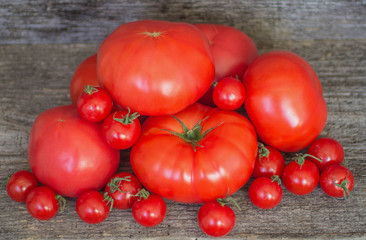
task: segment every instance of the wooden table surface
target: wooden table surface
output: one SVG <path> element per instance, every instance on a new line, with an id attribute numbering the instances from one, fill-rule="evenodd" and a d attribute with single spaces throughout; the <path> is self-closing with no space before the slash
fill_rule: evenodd
<path id="1" fill-rule="evenodd" d="M 321 81 L 329 112 L 327 124 L 320 136 L 334 137 L 343 145 L 345 152 L 345 165 L 354 173 L 355 181 L 352 200 L 328 198 L 318 186 L 315 191 L 306 196 L 296 196 L 284 189 L 283 201 L 273 210 L 261 210 L 253 206 L 248 197 L 248 187 L 252 179 L 233 196 L 242 208 L 241 212 L 236 210 L 237 218 L 234 230 L 225 238 L 232 239 L 366 239 L 366 63 L 366 1 L 289 1 L 224 1 L 156 1 L 54 1 L 8 1 L 0 0 L 0 181 L 4 180 L 8 174 L 20 170 L 29 170 L 27 158 L 27 146 L 30 129 L 37 115 L 49 108 L 70 103 L 68 86 L 72 75 L 78 64 L 86 57 L 96 52 L 100 43 L 114 28 L 123 23 L 143 19 L 156 19 L 174 21 L 219 23 L 236 27 L 246 33 L 253 39 L 261 53 L 274 49 L 284 49 L 292 51 L 303 57 L 314 67 Z M 79 220 L 75 211 L 75 199 L 68 199 L 65 211 L 49 221 L 43 222 L 35 220 L 28 214 L 24 204 L 15 203 L 8 197 L 4 185 L 0 190 L 0 239 L 120 239 L 124 238 L 153 239 L 202 239 L 209 238 L 199 229 L 196 218 L 200 204 L 181 204 L 167 200 L 167 215 L 163 223 L 153 228 L 140 227 L 133 219 L 130 211 L 113 210 L 106 221 L 97 225 L 88 225 Z M 129 160 L 129 151 L 121 151 L 120 171 L 131 171 Z M 286 163 L 291 160 L 291 154 L 286 154 Z"/>

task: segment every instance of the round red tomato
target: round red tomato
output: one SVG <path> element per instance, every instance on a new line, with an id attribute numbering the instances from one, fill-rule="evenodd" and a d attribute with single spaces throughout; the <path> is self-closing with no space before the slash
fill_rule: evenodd
<path id="1" fill-rule="evenodd" d="M 226 205 L 222 205 L 216 201 L 211 201 L 204 204 L 199 210 L 197 218 L 198 218 L 198 222 L 199 226 L 203 232 L 210 236 L 219 237 L 224 236 L 231 232 L 235 224 L 236 217 L 234 212 L 231 208 Z"/>
<path id="2" fill-rule="evenodd" d="M 279 204 L 282 198 L 282 189 L 280 185 L 280 181 L 278 175 L 277 177 L 276 175 L 271 178 L 261 177 L 258 178 L 253 181 L 249 188 L 249 197 L 252 203 L 259 208 L 264 209 L 268 209 L 273 208 Z"/>
<path id="3" fill-rule="evenodd" d="M 81 62 L 75 71 L 72 77 L 70 84 L 70 95 L 73 105 L 77 106 L 76 105 L 77 100 L 81 93 L 83 92 L 85 85 L 100 86 L 97 76 L 97 54 L 93 54 L 95 55 L 90 56 Z"/>
<path id="4" fill-rule="evenodd" d="M 316 165 L 312 162 L 305 159 L 303 163 L 299 163 L 295 161 L 290 162 L 284 169 L 283 173 L 282 178 L 283 183 L 287 190 L 294 194 L 299 195 L 305 195 L 311 193 L 315 189 L 319 182 L 319 171 Z"/>
<path id="5" fill-rule="evenodd" d="M 253 172 L 253 174 L 252 174 L 254 178 L 263 177 L 271 178 L 272 176 L 276 175 L 280 177 L 282 176 L 282 173 L 285 166 L 285 162 L 283 157 L 281 153 L 276 149 L 270 146 L 265 146 L 261 143 L 259 143 L 258 146 L 258 152 Z"/>
<path id="6" fill-rule="evenodd" d="M 130 114 L 130 108 L 128 111 L 124 110 L 114 112 L 109 115 L 103 122 L 101 130 L 104 138 L 109 145 L 113 148 L 122 150 L 129 148 L 136 142 L 140 135 L 141 131 L 141 126 L 138 118 L 139 114 L 136 113 Z"/>
<path id="7" fill-rule="evenodd" d="M 307 62 L 296 54 L 286 51 L 271 51 L 260 56 L 254 60 L 247 70 L 244 77 L 244 84 L 246 88 L 246 93 L 245 108 L 261 140 L 267 144 L 281 151 L 288 152 L 294 152 L 303 149 L 315 140 L 324 127 L 327 119 L 327 107 L 322 95 L 321 86 L 315 72 Z"/>
<path id="8" fill-rule="evenodd" d="M 329 196 L 339 198 L 344 197 L 344 198 L 352 196 L 349 193 L 353 190 L 354 184 L 354 177 L 351 171 L 347 168 L 339 164 L 333 164 L 323 169 L 325 170 L 321 173 L 320 180 L 320 185 L 323 191 Z"/>
<path id="9" fill-rule="evenodd" d="M 255 132 L 249 121 L 241 115 L 232 111 L 223 111 L 216 108 L 215 109 L 196 103 L 174 116 L 162 116 L 150 117 L 144 122 L 140 138 L 132 148 L 130 158 L 133 171 L 144 186 L 150 191 L 162 197 L 180 202 L 189 203 L 212 201 L 227 194 L 228 189 L 230 196 L 246 183 L 253 171 L 257 149 L 257 141 Z"/>
<path id="10" fill-rule="evenodd" d="M 133 112 L 138 112 L 143 115 L 154 115 L 173 114 L 196 102 L 208 89 L 214 78 L 215 68 L 209 48 L 209 44 L 204 34 L 191 24 L 152 20 L 144 20 L 124 24 L 119 27 L 104 40 L 98 51 L 98 58 L 97 71 L 100 82 L 107 91 L 111 93 L 113 99 L 124 108 L 130 107 Z"/>
<path id="11" fill-rule="evenodd" d="M 140 198 L 133 204 L 132 209 L 132 215 L 136 222 L 143 226 L 148 227 L 153 227 L 161 223 L 164 219 L 166 215 L 166 205 L 163 199 L 157 195 L 151 194 L 144 189 L 141 189 L 137 195 L 140 195 Z"/>
<path id="12" fill-rule="evenodd" d="M 132 207 L 134 203 L 138 198 L 138 196 L 134 196 L 143 188 L 138 180 L 133 174 L 126 172 L 120 172 L 113 176 L 106 186 L 105 191 L 108 195 L 112 197 L 113 201 L 113 207 L 117 209 L 128 209 Z"/>
<path id="13" fill-rule="evenodd" d="M 27 194 L 34 188 L 38 186 L 38 182 L 34 175 L 31 172 L 22 170 L 11 175 L 7 181 L 7 193 L 9 197 L 13 200 L 17 202 L 25 202 Z"/>
<path id="14" fill-rule="evenodd" d="M 52 188 L 58 193 L 64 196 L 71 197 L 76 197 L 84 191 L 94 189 L 101 189 L 116 171 L 119 164 L 119 151 L 111 148 L 103 138 L 100 130 L 101 124 L 90 122 L 80 117 L 76 108 L 71 105 L 52 108 L 41 113 L 36 119 L 32 127 L 29 140 L 28 153 L 28 157 L 32 172 L 41 183 Z"/>
<path id="15" fill-rule="evenodd" d="M 111 208 L 110 206 L 111 202 L 103 196 L 100 192 L 93 190 L 87 191 L 82 193 L 78 198 L 76 202 L 76 211 L 80 219 L 87 223 L 92 224 L 97 224 L 103 222 L 108 216 Z"/>
<path id="16" fill-rule="evenodd" d="M 323 137 L 325 138 L 320 138 L 316 140 L 310 145 L 307 153 L 318 158 L 322 160 L 323 161 L 319 161 L 311 157 L 306 158 L 315 163 L 318 167 L 321 173 L 326 167 L 336 163 L 342 163 L 344 159 L 344 151 L 342 145 L 336 140 L 332 138 Z"/>
<path id="17" fill-rule="evenodd" d="M 215 105 L 221 109 L 226 110 L 235 110 L 242 106 L 244 102 L 245 98 L 245 88 L 243 84 L 238 79 L 230 77 L 226 77 L 219 82 L 216 85 L 212 95 Z"/>

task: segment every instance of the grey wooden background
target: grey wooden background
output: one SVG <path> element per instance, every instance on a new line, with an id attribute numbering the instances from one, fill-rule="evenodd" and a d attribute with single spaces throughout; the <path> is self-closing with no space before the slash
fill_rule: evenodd
<path id="1" fill-rule="evenodd" d="M 254 1 L 223 0 L 209 1 L 152 1 L 142 0 L 138 1 L 68 0 L 49 1 L 0 0 L 0 178 L 1 182 L 11 172 L 29 168 L 27 160 L 27 145 L 30 129 L 36 116 L 43 111 L 54 106 L 69 104 L 68 86 L 74 70 L 83 59 L 96 52 L 101 41 L 120 24 L 141 19 L 155 19 L 196 23 L 216 23 L 229 25 L 244 31 L 253 39 L 261 53 L 274 49 L 284 49 L 293 51 L 308 60 L 317 72 L 322 84 L 329 112 L 327 125 L 321 135 L 335 138 L 343 144 L 346 154 L 346 165 L 353 171 L 356 181 L 352 200 L 328 198 L 319 187 L 308 196 L 296 196 L 284 190 L 283 200 L 275 209 L 265 211 L 255 208 L 249 201 L 247 190 L 250 182 L 234 195 L 243 210 L 237 212 L 237 221 L 233 231 L 225 238 L 232 239 L 366 239 L 366 92 L 366 1 L 318 1 L 314 0 Z M 162 224 L 153 228 L 144 228 L 134 222 L 130 211 L 114 210 L 106 221 L 98 225 L 88 225 L 79 220 L 75 211 L 75 199 L 68 199 L 65 212 L 46 222 L 41 222 L 31 218 L 23 204 L 11 202 L 3 186 L 0 190 L 0 239 L 120 239 L 124 238 L 169 239 L 204 239 L 208 237 L 200 231 L 196 221 L 196 217 L 200 204 L 183 204 L 167 201 L 168 214 Z M 122 151 L 120 171 L 130 171 L 128 151 Z M 286 162 L 290 161 L 292 154 L 286 154 Z"/>

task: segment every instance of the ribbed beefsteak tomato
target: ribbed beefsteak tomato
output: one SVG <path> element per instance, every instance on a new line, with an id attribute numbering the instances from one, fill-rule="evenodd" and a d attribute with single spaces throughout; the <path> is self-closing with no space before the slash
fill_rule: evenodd
<path id="1" fill-rule="evenodd" d="M 100 128 L 102 124 L 90 122 L 80 117 L 76 108 L 71 105 L 66 105 L 49 109 L 40 114 L 36 119 L 31 130 L 28 149 L 28 156 L 31 169 L 35 176 L 42 184 L 50 187 L 63 196 L 72 197 L 76 197 L 83 192 L 87 190 L 98 190 L 102 188 L 116 171 L 119 164 L 119 151 L 111 148 L 105 141 L 102 136 Z"/>
<path id="2" fill-rule="evenodd" d="M 101 84 L 112 96 L 115 102 L 125 108 L 129 107 L 133 112 L 137 112 L 143 115 L 156 115 L 173 114 L 196 102 L 209 88 L 215 75 L 215 68 L 209 48 L 209 44 L 206 37 L 201 31 L 191 24 L 152 20 L 144 20 L 124 24 L 119 27 L 104 40 L 98 51 L 97 73 Z"/>
<path id="3" fill-rule="evenodd" d="M 255 130 L 247 119 L 236 112 L 220 110 L 196 103 L 173 116 L 156 116 L 147 118 L 142 127 L 142 134 L 138 141 L 132 148 L 130 158 L 132 167 L 134 172 L 144 186 L 150 191 L 167 199 L 185 203 L 192 203 L 212 201 L 234 193 L 246 183 L 253 171 L 257 149 L 257 142 Z"/>
<path id="4" fill-rule="evenodd" d="M 259 136 L 266 144 L 285 152 L 294 152 L 303 149 L 316 139 L 326 124 L 327 116 L 327 106 L 322 94 L 322 89 L 318 78 L 315 72 L 309 64 L 299 56 L 292 52 L 275 50 L 264 54 L 255 59 L 246 72 L 244 78 L 244 84 L 246 88 L 246 93 L 245 108 Z"/>

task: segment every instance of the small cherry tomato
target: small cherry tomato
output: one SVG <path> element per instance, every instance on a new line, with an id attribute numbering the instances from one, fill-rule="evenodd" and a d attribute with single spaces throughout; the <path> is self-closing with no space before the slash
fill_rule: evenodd
<path id="1" fill-rule="evenodd" d="M 283 170 L 285 166 L 285 162 L 283 157 L 281 153 L 276 149 L 270 146 L 265 146 L 261 143 L 258 143 L 258 152 L 253 172 L 252 174 L 254 178 L 264 177 L 269 178 L 270 178 L 275 175 L 281 177 L 282 175 Z"/>
<path id="2" fill-rule="evenodd" d="M 9 197 L 13 200 L 17 202 L 25 202 L 27 194 L 33 189 L 38 186 L 38 182 L 34 175 L 31 172 L 22 170 L 18 171 L 11 175 L 7 181 L 7 193 Z"/>
<path id="3" fill-rule="evenodd" d="M 141 131 L 141 127 L 140 123 L 138 119 L 139 115 L 138 113 L 134 113 L 130 114 L 130 109 L 127 111 L 123 110 L 112 113 L 105 119 L 102 125 L 102 134 L 107 143 L 113 148 L 123 150 L 131 147 L 138 139 L 140 135 Z"/>
<path id="4" fill-rule="evenodd" d="M 316 160 L 312 157 L 308 157 L 307 159 L 315 163 L 318 167 L 320 172 L 322 172 L 326 167 L 331 165 L 335 163 L 342 163 L 344 159 L 344 151 L 342 145 L 336 140 L 332 138 L 324 137 L 326 138 L 320 138 L 316 140 L 310 145 L 307 153 L 316 157 L 322 160 L 321 162 Z"/>
<path id="5" fill-rule="evenodd" d="M 117 209 L 127 209 L 132 208 L 133 204 L 138 198 L 138 196 L 134 196 L 143 188 L 138 180 L 133 174 L 126 172 L 122 172 L 114 175 L 111 179 L 107 184 L 105 190 L 108 194 L 113 200 L 113 207 Z"/>
<path id="6" fill-rule="evenodd" d="M 311 161 L 305 160 L 306 154 L 302 155 L 298 155 L 297 160 L 291 162 L 285 167 L 283 172 L 282 179 L 283 183 L 287 190 L 294 194 L 299 195 L 305 195 L 311 193 L 315 189 L 319 182 L 319 171 L 316 165 Z"/>
<path id="7" fill-rule="evenodd" d="M 147 190 L 143 189 L 136 194 L 140 197 L 133 205 L 132 208 L 132 215 L 136 222 L 143 226 L 148 227 L 153 227 L 161 223 L 164 219 L 166 215 L 166 205 L 164 201 L 159 195 L 150 194 Z"/>
<path id="8" fill-rule="evenodd" d="M 50 188 L 46 186 L 40 186 L 31 190 L 28 194 L 26 198 L 26 207 L 31 216 L 39 220 L 48 220 L 54 217 L 60 209 L 60 212 L 62 212 L 64 208 L 65 204 L 65 199 L 60 196 L 61 195 L 56 195 L 54 191 Z"/>
<path id="9" fill-rule="evenodd" d="M 89 224 L 97 224 L 103 222 L 107 218 L 112 207 L 112 199 L 106 194 L 104 195 L 99 192 L 95 190 L 91 190 L 81 194 L 78 198 L 76 202 L 76 211 L 80 219 Z"/>
<path id="10" fill-rule="evenodd" d="M 268 209 L 273 208 L 278 205 L 281 201 L 282 197 L 282 189 L 280 185 L 281 182 L 279 176 L 275 175 L 270 178 L 262 177 L 256 178 L 251 184 L 249 188 L 249 197 L 252 203 L 259 208 L 264 209 Z"/>
<path id="11" fill-rule="evenodd" d="M 224 78 L 218 82 L 213 91 L 213 100 L 217 107 L 224 110 L 235 110 L 242 106 L 244 102 L 245 98 L 245 88 L 241 81 L 232 77 L 226 77 Z"/>
<path id="12" fill-rule="evenodd" d="M 111 97 L 109 93 L 101 87 L 86 85 L 84 90 L 79 97 L 76 105 L 79 113 L 81 117 L 91 122 L 97 122 L 101 121 L 107 117 L 110 113 L 112 109 L 113 102 Z"/>
<path id="13" fill-rule="evenodd" d="M 321 173 L 320 180 L 320 185 L 323 191 L 328 195 L 332 197 L 340 198 L 342 197 L 346 198 L 351 196 L 350 193 L 353 189 L 354 185 L 354 177 L 351 171 L 347 168 L 339 164 L 333 164 L 323 169 L 325 170 Z"/>

